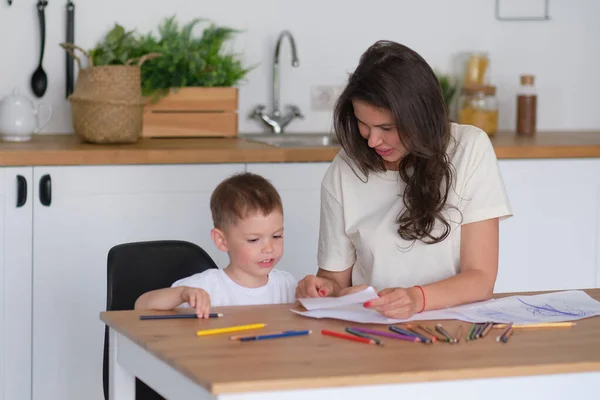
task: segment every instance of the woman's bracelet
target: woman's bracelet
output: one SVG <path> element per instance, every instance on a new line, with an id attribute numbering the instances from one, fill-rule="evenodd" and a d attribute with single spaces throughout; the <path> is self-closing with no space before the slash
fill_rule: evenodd
<path id="1" fill-rule="evenodd" d="M 422 287 L 418 285 L 413 286 L 417 288 L 421 291 L 423 302 L 422 309 L 417 313 L 420 313 L 424 311 L 426 306 L 426 299 L 424 291 Z"/>

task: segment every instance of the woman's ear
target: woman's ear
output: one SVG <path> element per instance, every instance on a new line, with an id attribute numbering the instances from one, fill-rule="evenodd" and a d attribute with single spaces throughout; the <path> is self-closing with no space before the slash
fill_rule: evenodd
<path id="1" fill-rule="evenodd" d="M 215 228 L 213 228 L 210 232 L 212 240 L 213 240 L 215 244 L 218 249 L 224 252 L 227 252 L 228 250 L 227 242 L 225 237 L 224 232 L 219 229 Z"/>

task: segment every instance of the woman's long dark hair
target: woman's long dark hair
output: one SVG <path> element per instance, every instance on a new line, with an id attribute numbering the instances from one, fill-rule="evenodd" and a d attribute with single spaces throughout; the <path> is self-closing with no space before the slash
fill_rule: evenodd
<path id="1" fill-rule="evenodd" d="M 442 213 L 446 205 L 454 174 L 447 153 L 450 137 L 450 125 L 439 81 L 431 68 L 421 56 L 406 46 L 390 41 L 378 41 L 361 56 L 358 67 L 351 75 L 347 85 L 336 104 L 334 112 L 334 128 L 341 146 L 362 172 L 368 177 L 368 172 L 386 171 L 383 161 L 373 149 L 368 147 L 365 140 L 360 134 L 353 107 L 352 100 L 360 100 L 380 109 L 390 110 L 394 117 L 400 140 L 408 154 L 399 162 L 399 176 L 406 184 L 403 196 L 405 208 L 397 217 L 398 233 L 405 240 L 420 240 L 426 243 L 437 243 L 442 241 L 450 234 L 450 225 Z M 439 235 L 432 233 L 437 219 L 445 227 Z"/>

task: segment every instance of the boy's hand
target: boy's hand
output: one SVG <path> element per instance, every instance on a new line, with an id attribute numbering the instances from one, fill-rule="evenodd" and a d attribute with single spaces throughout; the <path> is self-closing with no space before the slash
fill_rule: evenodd
<path id="1" fill-rule="evenodd" d="M 332 282 L 328 279 L 312 275 L 309 275 L 304 278 L 298 282 L 298 285 L 296 289 L 296 298 L 302 298 L 323 297 L 332 296 L 334 291 L 334 286 Z"/>
<path id="2" fill-rule="evenodd" d="M 195 309 L 198 318 L 209 318 L 210 310 L 210 296 L 205 290 L 197 288 L 187 287 L 182 288 L 181 297 L 182 302 L 187 302 L 191 307 Z"/>

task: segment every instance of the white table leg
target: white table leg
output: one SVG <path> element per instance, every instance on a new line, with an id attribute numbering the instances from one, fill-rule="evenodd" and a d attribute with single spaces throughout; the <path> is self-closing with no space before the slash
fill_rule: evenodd
<path id="1" fill-rule="evenodd" d="M 109 400 L 135 400 L 135 377 L 119 364 L 118 352 L 119 352 L 117 339 L 118 333 L 109 328 Z"/>

